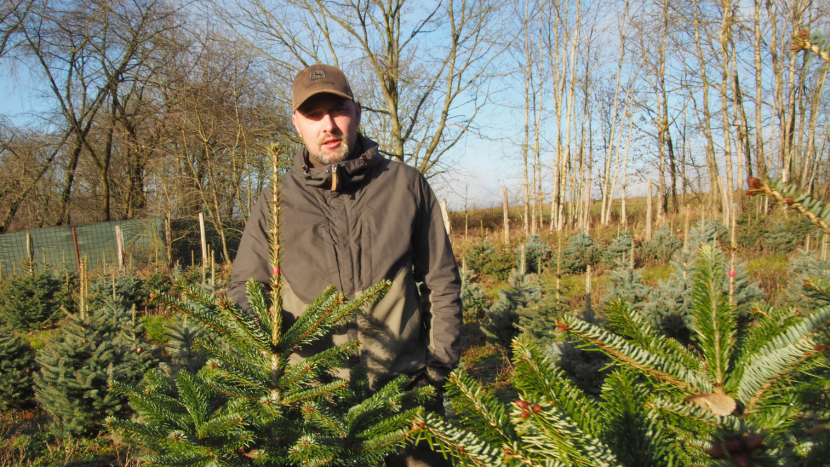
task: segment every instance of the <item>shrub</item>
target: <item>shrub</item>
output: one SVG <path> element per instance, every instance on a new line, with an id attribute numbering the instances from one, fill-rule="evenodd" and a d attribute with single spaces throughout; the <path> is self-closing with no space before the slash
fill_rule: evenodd
<path id="1" fill-rule="evenodd" d="M 7 410 L 13 407 L 20 407 L 28 404 L 32 399 L 34 394 L 32 388 L 33 379 L 36 368 L 33 351 L 27 343 L 7 330 L 0 330 L 0 410 Z"/>
<path id="2" fill-rule="evenodd" d="M 100 430 L 105 417 L 123 411 L 126 407 L 126 398 L 109 391 L 110 381 L 119 381 L 131 386 L 137 385 L 145 371 L 151 366 L 150 347 L 143 337 L 143 325 L 136 319 L 134 307 L 132 312 L 110 301 L 101 308 L 90 313 L 80 313 L 71 316 L 65 321 L 57 338 L 46 345 L 36 358 L 41 370 L 36 379 L 36 396 L 42 407 L 54 417 L 53 431 L 60 437 L 93 434 Z"/>
<path id="3" fill-rule="evenodd" d="M 8 325 L 16 329 L 23 330 L 41 329 L 53 323 L 63 315 L 61 307 L 68 312 L 75 308 L 69 292 L 65 289 L 64 284 L 50 272 L 35 272 L 28 275 L 14 276 L 8 279 L 0 293 L 0 310 L 2 310 L 2 317 Z"/>

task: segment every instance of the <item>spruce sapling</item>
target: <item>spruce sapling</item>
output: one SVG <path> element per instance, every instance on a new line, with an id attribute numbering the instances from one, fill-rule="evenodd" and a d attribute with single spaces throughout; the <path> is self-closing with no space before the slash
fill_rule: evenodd
<path id="1" fill-rule="evenodd" d="M 510 353 L 510 346 L 513 340 L 519 333 L 520 312 L 535 305 L 541 297 L 541 289 L 537 278 L 532 275 L 523 275 L 519 272 L 514 270 L 509 278 L 507 288 L 499 291 L 499 297 L 486 314 L 487 321 L 481 326 L 481 330 L 486 335 L 487 341 L 495 345 L 501 350 L 508 354 Z"/>
<path id="2" fill-rule="evenodd" d="M 23 340 L 17 337 L 9 330 L 0 329 L 0 410 L 7 410 L 11 408 L 17 408 L 27 405 L 32 401 L 34 394 L 32 389 L 36 367 L 34 359 L 34 354 L 30 346 Z"/>

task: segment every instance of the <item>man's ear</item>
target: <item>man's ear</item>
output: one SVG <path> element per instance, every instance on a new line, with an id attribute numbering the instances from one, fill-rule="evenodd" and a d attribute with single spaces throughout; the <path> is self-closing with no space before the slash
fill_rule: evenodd
<path id="1" fill-rule="evenodd" d="M 293 114 L 292 112 L 292 123 L 298 135 L 302 138 L 302 134 L 301 133 L 298 124 L 297 126 L 296 112 L 295 110 Z"/>
<path id="2" fill-rule="evenodd" d="M 362 109 L 361 105 L 359 101 L 354 101 L 355 107 L 357 125 L 355 126 L 359 126 L 360 124 L 361 119 Z"/>

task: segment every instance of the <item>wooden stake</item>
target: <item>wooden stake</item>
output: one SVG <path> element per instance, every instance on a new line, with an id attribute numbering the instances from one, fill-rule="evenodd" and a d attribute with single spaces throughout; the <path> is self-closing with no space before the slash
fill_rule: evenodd
<path id="1" fill-rule="evenodd" d="M 731 214 L 731 225 L 732 229 L 731 236 L 731 258 L 729 275 L 730 277 L 729 281 L 730 287 L 730 303 L 734 305 L 735 276 L 736 258 L 737 245 L 736 236 L 737 203 L 733 203 L 732 207 L 733 211 Z"/>
<path id="2" fill-rule="evenodd" d="M 557 276 L 556 287 L 557 299 L 561 299 L 560 289 L 561 281 L 561 261 L 562 239 L 562 235 L 561 230 L 558 235 L 557 261 Z"/>
<path id="3" fill-rule="evenodd" d="M 502 187 L 503 191 L 503 212 L 504 234 L 504 242 L 508 246 L 510 237 L 509 234 L 509 224 L 508 201 L 508 193 L 506 187 Z"/>
<path id="4" fill-rule="evenodd" d="M 74 226 L 72 227 L 73 241 L 75 250 L 76 262 L 78 271 L 80 272 L 81 266 L 81 259 L 79 251 L 79 247 L 78 243 L 76 230 Z"/>
<path id="5" fill-rule="evenodd" d="M 684 240 L 683 249 L 684 253 L 688 253 L 688 244 L 690 224 L 690 207 L 687 203 L 686 208 L 686 212 L 684 228 Z"/>
<path id="6" fill-rule="evenodd" d="M 649 241 L 652 239 L 652 180 L 650 179 L 648 180 L 647 197 L 647 204 L 646 227 L 646 240 Z"/>
<path id="7" fill-rule="evenodd" d="M 520 270 L 521 274 L 525 275 L 526 271 L 526 245 L 523 243 L 521 246 L 521 251 Z"/>
<path id="8" fill-rule="evenodd" d="M 26 235 L 26 242 L 27 258 L 29 276 L 33 274 L 33 254 L 32 250 L 31 235 L 27 230 Z"/>
<path id="9" fill-rule="evenodd" d="M 200 211 L 199 216 L 200 235 L 202 252 L 202 286 L 206 285 L 205 284 L 205 266 L 207 262 L 208 258 L 205 229 L 204 218 L 204 213 Z"/>

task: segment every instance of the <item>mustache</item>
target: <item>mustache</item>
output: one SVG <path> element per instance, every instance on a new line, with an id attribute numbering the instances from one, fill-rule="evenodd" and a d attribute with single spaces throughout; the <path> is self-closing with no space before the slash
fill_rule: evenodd
<path id="1" fill-rule="evenodd" d="M 337 141 L 341 141 L 341 142 L 345 139 L 341 136 L 335 136 L 333 137 L 329 136 L 325 136 L 318 139 L 317 143 L 320 145 L 327 143 Z"/>

